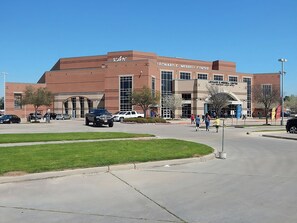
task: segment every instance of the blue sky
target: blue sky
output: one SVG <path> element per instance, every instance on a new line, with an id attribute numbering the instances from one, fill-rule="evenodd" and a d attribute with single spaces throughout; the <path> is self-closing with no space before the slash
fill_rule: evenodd
<path id="1" fill-rule="evenodd" d="M 148 52 L 153 52 L 161 56 L 180 57 L 184 58 L 210 61 L 217 60 L 236 61 L 238 72 L 253 73 L 277 72 L 281 71 L 281 65 L 278 61 L 279 57 L 289 59 L 285 66 L 286 75 L 284 84 L 286 95 L 297 94 L 297 0 L 214 0 L 210 1 L 200 0 L 152 0 L 148 1 L 134 0 L 113 0 L 109 1 L 93 0 L 0 0 L 0 72 L 7 72 L 6 82 L 17 82 L 36 83 L 44 72 L 50 70 L 59 58 L 96 55 L 102 55 L 112 51 L 132 50 Z M 0 96 L 3 96 L 3 75 L 0 75 Z"/>

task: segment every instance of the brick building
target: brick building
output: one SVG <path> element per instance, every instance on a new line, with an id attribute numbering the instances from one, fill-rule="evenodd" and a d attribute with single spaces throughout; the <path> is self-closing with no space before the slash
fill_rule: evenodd
<path id="1" fill-rule="evenodd" d="M 28 106 L 22 106 L 20 102 L 26 86 L 31 85 L 35 87 L 47 87 L 54 95 L 54 100 L 50 110 L 57 113 L 66 113 L 78 118 L 83 118 L 85 113 L 94 108 L 103 107 L 112 112 L 136 109 L 142 111 L 132 105 L 128 95 L 134 90 L 140 89 L 145 85 L 152 89 L 152 93 L 159 91 L 161 98 L 166 95 L 174 95 L 182 99 L 181 105 L 175 112 L 175 117 L 187 117 L 191 114 L 204 114 L 212 109 L 207 87 L 211 85 L 219 86 L 223 92 L 229 96 L 229 104 L 223 111 L 229 114 L 239 115 L 243 113 L 250 117 L 256 108 L 252 100 L 252 85 L 263 85 L 273 88 L 280 89 L 280 73 L 257 74 L 236 72 L 236 63 L 224 61 L 205 61 L 159 56 L 157 54 L 133 51 L 121 51 L 119 52 L 110 52 L 105 55 L 68 58 L 60 58 L 51 70 L 44 73 L 36 84 L 16 83 L 6 83 L 6 113 L 13 113 L 25 118 L 28 113 L 33 111 L 33 107 Z M 156 112 L 167 119 L 171 117 L 171 110 L 163 106 L 161 99 Z M 48 108 L 42 107 L 39 112 L 45 113 Z"/>

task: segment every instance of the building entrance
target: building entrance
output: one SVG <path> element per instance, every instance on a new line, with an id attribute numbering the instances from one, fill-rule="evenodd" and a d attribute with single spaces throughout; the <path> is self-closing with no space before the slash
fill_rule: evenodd
<path id="1" fill-rule="evenodd" d="M 182 118 L 190 118 L 191 116 L 191 104 L 182 104 Z"/>
<path id="2" fill-rule="evenodd" d="M 165 119 L 170 119 L 171 117 L 171 109 L 165 108 L 163 108 L 162 111 L 162 117 Z"/>
<path id="3" fill-rule="evenodd" d="M 241 116 L 241 104 L 230 104 L 222 109 L 220 114 L 216 114 L 215 110 L 213 109 L 213 105 L 211 104 L 207 104 L 207 110 L 211 117 L 213 117 L 217 116 L 225 118 L 229 118 L 233 117 L 234 118 L 240 116 Z"/>

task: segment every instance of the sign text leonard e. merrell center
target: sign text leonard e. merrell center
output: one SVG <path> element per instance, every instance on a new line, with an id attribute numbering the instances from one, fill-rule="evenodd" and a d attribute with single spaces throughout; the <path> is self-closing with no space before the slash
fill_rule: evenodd
<path id="1" fill-rule="evenodd" d="M 162 66 L 170 67 L 181 68 L 196 69 L 205 70 L 209 70 L 209 67 L 204 66 L 188 65 L 178 64 L 170 63 L 162 62 L 158 62 L 157 65 Z"/>

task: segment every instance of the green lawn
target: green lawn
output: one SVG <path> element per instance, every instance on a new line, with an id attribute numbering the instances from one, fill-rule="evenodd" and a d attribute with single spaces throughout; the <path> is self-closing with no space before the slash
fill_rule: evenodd
<path id="1" fill-rule="evenodd" d="M 23 171 L 29 173 L 79 168 L 104 166 L 108 165 L 151 161 L 184 158 L 195 157 L 210 154 L 213 150 L 211 147 L 201 144 L 186 141 L 171 139 L 153 139 L 151 140 L 124 140 L 116 141 L 94 142 L 73 143 L 61 144 L 46 144 L 29 146 L 11 147 L 4 147 L 0 148 L 0 175 L 13 171 Z"/>
<path id="2" fill-rule="evenodd" d="M 40 133 L 18 134 L 0 134 L 0 143 L 9 143 L 30 142 L 41 142 L 54 141 L 75 140 L 99 139 L 104 139 L 125 138 L 150 137 L 155 135 L 145 134 L 124 133 L 122 132 L 71 132 L 67 133 Z"/>

